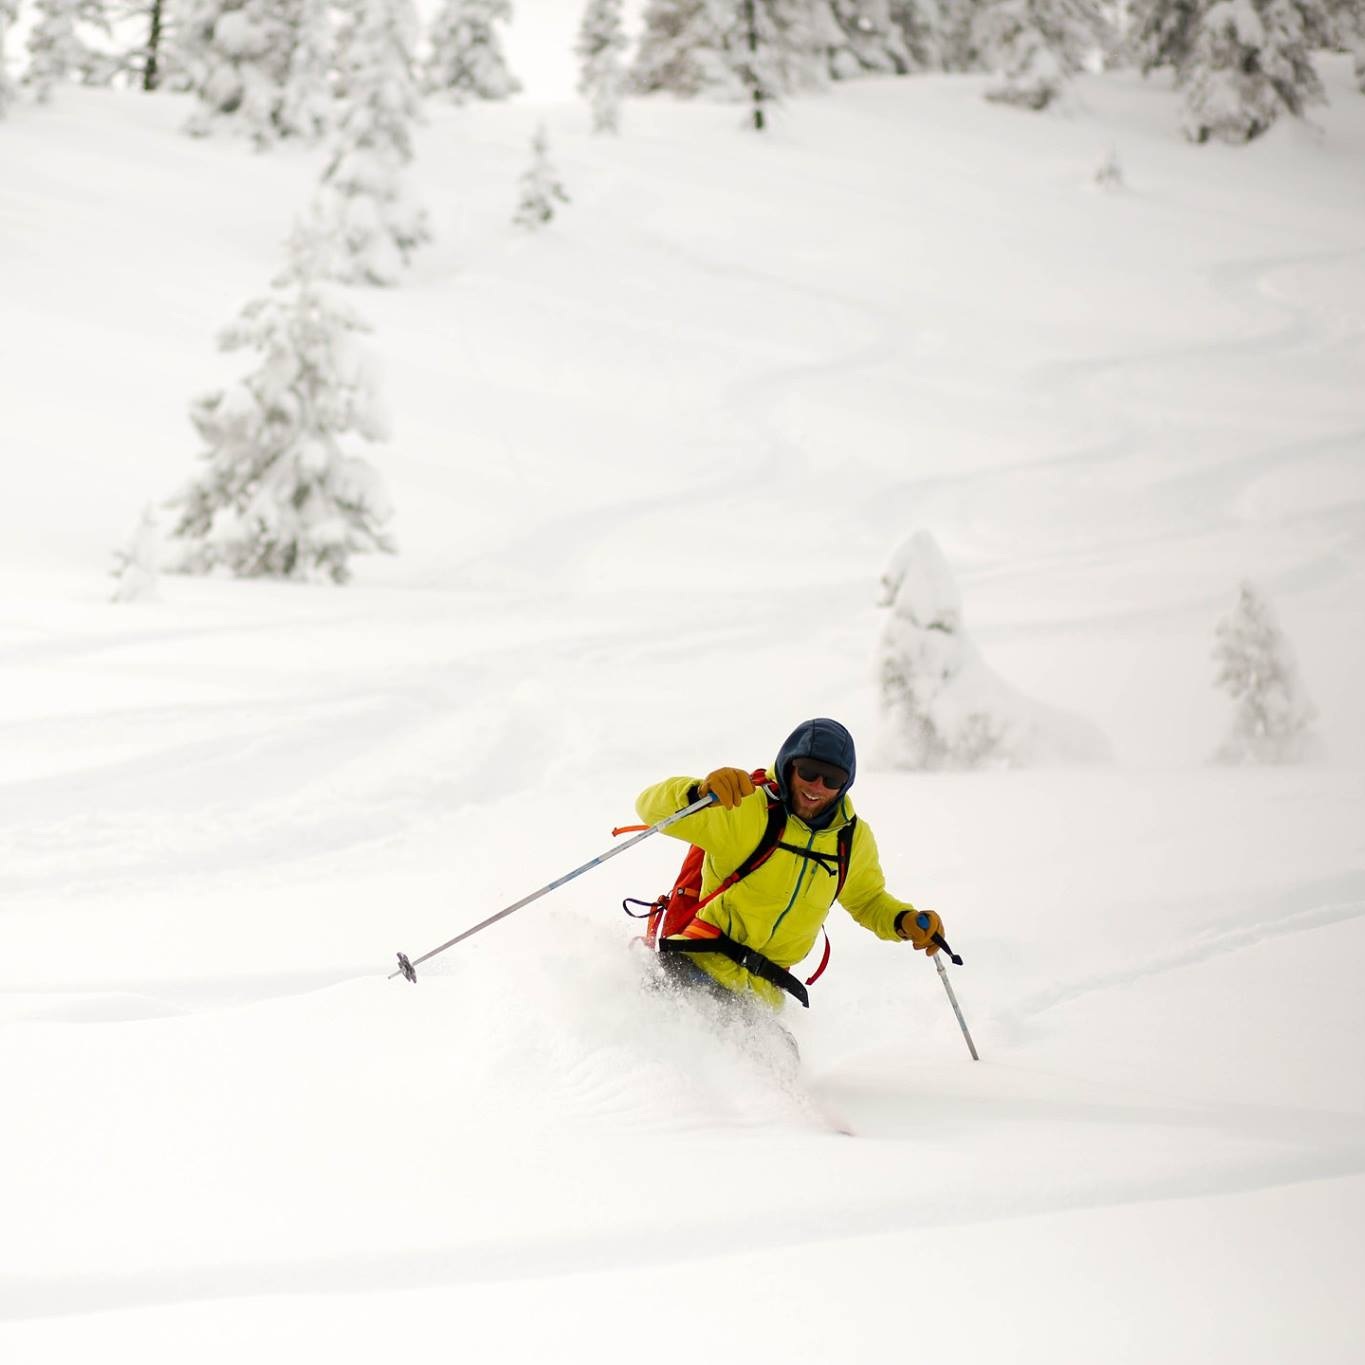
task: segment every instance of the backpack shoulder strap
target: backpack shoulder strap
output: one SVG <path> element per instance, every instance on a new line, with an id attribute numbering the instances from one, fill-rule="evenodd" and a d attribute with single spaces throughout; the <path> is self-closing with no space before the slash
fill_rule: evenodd
<path id="1" fill-rule="evenodd" d="M 858 818 L 855 816 L 837 832 L 837 882 L 835 895 L 837 901 L 847 878 L 851 859 L 851 851 Z"/>
<path id="2" fill-rule="evenodd" d="M 784 805 L 772 790 L 764 787 L 768 803 L 766 824 L 757 846 L 714 890 L 697 902 L 696 910 L 700 909 L 762 865 L 777 848 L 785 831 L 787 815 Z"/>

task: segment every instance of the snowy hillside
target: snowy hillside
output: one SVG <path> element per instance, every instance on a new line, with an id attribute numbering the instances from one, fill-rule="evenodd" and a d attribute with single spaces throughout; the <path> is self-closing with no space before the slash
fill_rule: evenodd
<path id="1" fill-rule="evenodd" d="M 431 110 L 413 176 L 436 232 L 399 289 L 351 291 L 381 366 L 395 437 L 368 452 L 393 496 L 398 555 L 358 559 L 348 588 L 162 577 L 157 600 L 112 605 L 111 553 L 196 470 L 189 400 L 243 370 L 213 338 L 270 279 L 318 169 L 317 154 L 185 139 L 180 97 L 76 90 L 0 123 L 0 449 L 0 732 L 0 1358 L 7 1362 L 498 1361 L 1358 1361 L 1365 1224 L 1365 713 L 1365 108 L 1343 59 L 1322 64 L 1331 105 L 1242 149 L 1184 144 L 1171 91 L 1123 74 L 1079 80 L 1063 110 L 1036 117 L 984 102 L 975 77 L 870 80 L 789 104 L 761 141 L 729 106 L 632 101 L 619 139 L 601 139 L 523 26 L 528 95 L 505 104 Z M 795 722 L 820 713 L 844 719 L 861 744 L 855 803 L 876 830 L 892 891 L 938 910 L 965 964 L 952 975 L 983 1060 L 972 1063 L 931 964 L 833 915 L 831 971 L 786 1018 L 804 1054 L 794 1080 L 765 1040 L 718 1035 L 704 1008 L 659 997 L 618 902 L 668 885 L 682 847 L 658 837 L 429 963 L 416 986 L 389 979 L 399 949 L 415 956 L 608 848 L 641 787 L 666 775 L 769 762 Z M 1009 685 L 1102 733 L 1114 758 L 1085 768 L 917 774 L 889 766 L 877 706 L 878 574 L 915 529 L 931 531 L 953 572 L 981 655 Z M 1317 711 L 1318 758 L 1294 768 L 1211 767 L 1230 705 L 1212 686 L 1212 630 L 1249 576 L 1272 597 Z M 542 119 L 572 203 L 539 235 L 509 226 L 532 134 Z M 1123 187 L 1094 181 L 1113 152 Z"/>

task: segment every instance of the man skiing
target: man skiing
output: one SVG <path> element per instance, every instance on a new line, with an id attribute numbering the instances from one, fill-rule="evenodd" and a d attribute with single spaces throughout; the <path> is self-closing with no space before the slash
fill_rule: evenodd
<path id="1" fill-rule="evenodd" d="M 846 728 L 832 719 L 818 718 L 799 724 L 782 745 L 773 768 L 756 781 L 745 770 L 722 766 L 701 779 L 675 776 L 646 789 L 635 802 L 640 818 L 652 825 L 711 793 L 716 802 L 665 830 L 703 850 L 698 908 L 682 925 L 665 921 L 657 943 L 664 968 L 679 982 L 758 998 L 775 1009 L 782 1006 L 784 992 L 808 1004 L 804 987 L 788 970 L 810 953 L 836 898 L 855 920 L 884 940 L 908 940 L 915 949 L 934 955 L 943 924 L 935 912 L 918 910 L 887 892 L 872 830 L 855 816 L 847 795 L 856 775 L 855 743 Z"/>

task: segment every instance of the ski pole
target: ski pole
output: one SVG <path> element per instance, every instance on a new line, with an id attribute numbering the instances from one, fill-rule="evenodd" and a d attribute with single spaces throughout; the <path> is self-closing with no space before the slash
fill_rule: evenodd
<path id="1" fill-rule="evenodd" d="M 946 969 L 939 954 L 934 954 L 933 960 L 968 1047 L 971 1057 L 975 1062 L 980 1060 L 961 1009 L 954 992 Z M 935 933 L 932 937 L 933 942 L 957 965 L 963 965 L 963 959 L 954 953 L 941 933 Z M 931 921 L 927 915 L 920 913 L 915 920 L 920 929 L 927 929 Z"/>
<path id="2" fill-rule="evenodd" d="M 650 836 L 703 809 L 718 800 L 714 793 L 709 793 L 691 804 L 649 827 L 624 843 L 617 845 L 563 876 L 533 892 L 415 959 L 410 959 L 403 953 L 397 953 L 399 969 L 389 974 L 390 981 L 401 974 L 411 983 L 416 983 L 415 967 L 462 941 L 474 935 L 604 862 L 634 846 Z"/>

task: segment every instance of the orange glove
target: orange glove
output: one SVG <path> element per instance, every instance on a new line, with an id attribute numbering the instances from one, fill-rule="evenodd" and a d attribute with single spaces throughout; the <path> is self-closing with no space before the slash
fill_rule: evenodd
<path id="1" fill-rule="evenodd" d="M 932 911 L 928 911 L 909 909 L 898 916 L 897 931 L 901 938 L 909 940 L 916 950 L 923 951 L 931 957 L 939 952 L 939 946 L 932 940 L 935 934 L 942 936 L 943 932 L 942 922 L 938 914 Z M 920 920 L 927 920 L 927 925 L 921 927 Z"/>
<path id="2" fill-rule="evenodd" d="M 712 771 L 698 786 L 698 795 L 703 796 L 713 792 L 723 809 L 733 809 L 744 798 L 752 794 L 755 789 L 749 774 L 740 769 L 729 766 Z"/>

